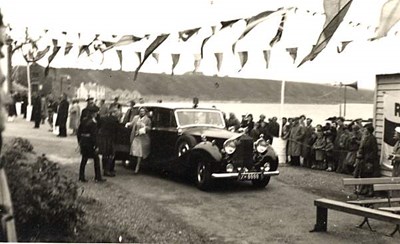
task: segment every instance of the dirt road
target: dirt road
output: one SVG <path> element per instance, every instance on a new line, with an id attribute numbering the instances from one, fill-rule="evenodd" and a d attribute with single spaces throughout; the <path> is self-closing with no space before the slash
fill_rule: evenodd
<path id="1" fill-rule="evenodd" d="M 126 169 L 118 164 L 117 171 L 117 177 L 109 178 L 106 184 L 111 184 L 117 187 L 126 194 L 145 199 L 183 221 L 192 228 L 226 242 L 241 243 L 398 243 L 400 239 L 399 234 L 392 238 L 383 235 L 393 230 L 394 226 L 382 222 L 371 220 L 372 226 L 378 230 L 374 233 L 366 229 L 360 229 L 353 227 L 361 222 L 362 218 L 329 210 L 328 233 L 309 233 L 315 222 L 315 208 L 312 203 L 314 199 L 322 197 L 340 198 L 345 199 L 352 189 L 342 189 L 341 178 L 349 176 L 319 171 L 312 171 L 307 169 L 288 167 L 280 167 L 281 175 L 273 178 L 267 188 L 262 190 L 253 190 L 250 184 L 236 183 L 228 186 L 219 183 L 212 192 L 204 192 L 200 191 L 188 181 L 176 176 L 168 176 L 146 171 L 134 176 L 131 170 Z M 8 123 L 4 137 L 23 137 L 29 139 L 34 146 L 37 153 L 44 153 L 51 159 L 78 170 L 80 156 L 76 150 L 77 146 L 76 137 L 58 138 L 49 132 L 47 127 L 34 130 L 31 123 L 18 119 L 12 123 Z M 88 176 L 94 173 L 90 165 L 87 171 Z M 93 183 L 85 187 L 95 187 Z"/>

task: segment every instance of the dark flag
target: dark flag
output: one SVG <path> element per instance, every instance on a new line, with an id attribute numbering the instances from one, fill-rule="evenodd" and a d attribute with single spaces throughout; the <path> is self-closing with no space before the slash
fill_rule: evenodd
<path id="1" fill-rule="evenodd" d="M 242 39 L 252 30 L 259 24 L 266 20 L 269 15 L 275 12 L 271 11 L 266 11 L 261 13 L 260 13 L 257 15 L 250 18 L 246 19 L 246 27 L 242 34 L 237 41 L 233 44 L 232 48 L 233 54 L 235 51 L 235 47 L 237 42 Z"/>
<path id="2" fill-rule="evenodd" d="M 337 48 L 337 52 L 339 53 L 343 52 L 346 47 L 348 47 L 346 46 L 352 42 L 353 41 L 342 41 L 341 43 L 341 47 L 338 46 Z"/>
<path id="3" fill-rule="evenodd" d="M 90 54 L 89 47 L 89 45 L 82 45 L 79 50 L 79 51 L 78 57 L 85 52 L 86 52 L 87 56 L 91 55 Z"/>
<path id="4" fill-rule="evenodd" d="M 236 20 L 222 21 L 220 22 L 222 26 L 221 25 L 221 30 L 227 27 L 230 27 L 231 26 L 238 21 L 242 19 L 234 19 Z"/>
<path id="5" fill-rule="evenodd" d="M 295 48 L 286 48 L 286 50 L 290 55 L 293 59 L 293 62 L 294 64 L 297 57 L 297 53 L 298 49 L 297 47 Z"/>
<path id="6" fill-rule="evenodd" d="M 56 46 L 58 45 L 58 41 L 55 39 L 52 40 L 53 44 L 53 50 L 52 54 L 48 57 L 48 64 L 46 68 L 45 69 L 45 76 L 47 76 L 49 72 L 50 64 L 53 60 L 57 54 L 61 47 L 60 46 Z"/>
<path id="7" fill-rule="evenodd" d="M 138 55 L 139 63 L 142 61 L 141 52 L 136 52 L 137 57 Z"/>
<path id="8" fill-rule="evenodd" d="M 122 70 L 122 63 L 123 61 L 122 50 L 116 50 L 116 52 L 118 56 L 120 64 L 120 70 Z"/>
<path id="9" fill-rule="evenodd" d="M 202 43 L 201 48 L 201 59 L 205 58 L 204 57 L 204 47 L 206 43 L 212 36 L 208 36 L 210 37 L 205 38 Z"/>
<path id="10" fill-rule="evenodd" d="M 241 64 L 241 69 L 239 70 L 240 72 L 246 63 L 247 63 L 248 59 L 248 52 L 246 51 L 242 51 L 244 52 L 238 52 L 239 57 Z"/>
<path id="11" fill-rule="evenodd" d="M 157 63 L 159 63 L 159 54 L 157 53 L 152 53 L 152 57 L 156 60 Z"/>
<path id="12" fill-rule="evenodd" d="M 286 13 L 285 11 L 282 15 L 281 21 L 276 34 L 274 38 L 270 41 L 270 46 L 272 47 L 277 43 L 279 42 L 282 36 L 283 31 L 286 18 Z"/>
<path id="13" fill-rule="evenodd" d="M 400 0 L 388 0 L 383 6 L 381 12 L 379 27 L 377 28 L 375 38 L 374 36 L 373 40 L 386 36 L 389 31 L 400 19 Z"/>
<path id="14" fill-rule="evenodd" d="M 172 60 L 172 75 L 174 74 L 174 70 L 179 61 L 180 58 L 180 54 L 171 54 Z"/>
<path id="15" fill-rule="evenodd" d="M 223 53 L 214 53 L 215 56 L 217 61 L 217 68 L 218 72 L 219 72 L 222 65 L 223 55 Z"/>
<path id="16" fill-rule="evenodd" d="M 204 47 L 205 45 L 208 41 L 216 32 L 216 27 L 214 26 L 212 26 L 212 34 L 208 37 L 203 40 L 201 47 L 201 56 L 203 59 L 204 55 Z M 220 30 L 224 29 L 224 28 L 232 26 L 235 23 L 242 19 L 236 19 L 234 20 L 228 21 L 224 21 L 220 22 L 222 26 Z"/>
<path id="17" fill-rule="evenodd" d="M 316 45 L 314 45 L 310 53 L 302 60 L 298 66 L 298 67 L 310 60 L 310 61 L 314 60 L 319 53 L 326 47 L 330 40 L 333 35 L 343 20 L 347 12 L 351 5 L 352 1 L 353 0 L 350 0 L 325 27 L 320 35 Z"/>
<path id="18" fill-rule="evenodd" d="M 264 58 L 266 62 L 266 67 L 268 70 L 269 65 L 270 55 L 270 50 L 263 50 Z"/>
<path id="19" fill-rule="evenodd" d="M 69 54 L 69 53 L 73 47 L 73 43 L 69 42 L 67 42 L 65 47 L 64 54 L 65 55 Z"/>
<path id="20" fill-rule="evenodd" d="M 159 36 L 158 36 L 149 46 L 145 51 L 144 57 L 142 61 L 137 68 L 135 72 L 134 79 L 135 81 L 137 78 L 137 76 L 140 69 L 149 56 L 168 38 L 169 34 L 163 34 Z"/>
<path id="21" fill-rule="evenodd" d="M 196 29 L 192 29 L 179 32 L 179 37 L 182 41 L 186 42 L 186 41 L 200 30 L 200 28 L 194 28 Z"/>

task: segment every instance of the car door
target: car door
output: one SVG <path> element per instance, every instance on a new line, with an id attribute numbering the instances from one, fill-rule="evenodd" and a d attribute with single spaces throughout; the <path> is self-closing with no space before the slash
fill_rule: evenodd
<path id="1" fill-rule="evenodd" d="M 153 111 L 152 120 L 151 139 L 153 160 L 159 163 L 167 162 L 172 160 L 176 157 L 175 153 L 175 145 L 177 138 L 177 128 L 175 119 L 174 114 L 172 109 L 162 108 L 154 108 Z"/>

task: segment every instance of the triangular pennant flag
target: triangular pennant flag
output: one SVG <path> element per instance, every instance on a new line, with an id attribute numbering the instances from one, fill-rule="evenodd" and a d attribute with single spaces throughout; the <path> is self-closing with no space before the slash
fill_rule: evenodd
<path id="1" fill-rule="evenodd" d="M 201 58 L 201 54 L 194 54 L 194 68 L 193 73 L 194 73 L 198 72 L 199 66 L 200 68 Z"/>
<path id="2" fill-rule="evenodd" d="M 379 27 L 377 28 L 375 38 L 374 36 L 373 40 L 386 36 L 389 31 L 400 19 L 400 0 L 388 0 L 383 6 L 381 12 Z"/>
<path id="3" fill-rule="evenodd" d="M 120 46 L 127 45 L 141 40 L 142 39 L 141 37 L 137 37 L 133 35 L 123 35 L 118 41 L 104 49 L 103 52 L 105 52 L 115 47 Z"/>
<path id="4" fill-rule="evenodd" d="M 180 58 L 180 54 L 171 54 L 172 60 L 172 75 L 174 74 L 174 70 L 179 61 Z"/>
<path id="5" fill-rule="evenodd" d="M 64 54 L 64 55 L 68 55 L 71 50 L 73 47 L 73 43 L 69 42 L 67 42 L 65 47 Z"/>
<path id="6" fill-rule="evenodd" d="M 116 50 L 118 58 L 119 58 L 120 66 L 120 70 L 122 70 L 122 65 L 123 59 L 122 54 L 122 50 Z"/>
<path id="7" fill-rule="evenodd" d="M 344 41 L 342 42 L 341 43 L 341 47 L 338 46 L 337 48 L 337 52 L 339 53 L 343 52 L 347 45 L 351 43 L 353 41 Z"/>
<path id="8" fill-rule="evenodd" d="M 168 38 L 169 34 L 163 34 L 159 36 L 149 45 L 149 46 L 145 51 L 144 57 L 142 62 L 140 63 L 135 72 L 134 79 L 135 80 L 137 79 L 138 73 L 140 69 L 144 63 L 150 55 L 152 53 Z"/>
<path id="9" fill-rule="evenodd" d="M 242 51 L 244 52 L 238 52 L 239 58 L 240 58 L 241 68 L 239 71 L 242 70 L 242 69 L 246 63 L 248 59 L 248 52 L 246 51 Z"/>
<path id="10" fill-rule="evenodd" d="M 157 63 L 159 63 L 159 54 L 157 53 L 152 53 L 152 57 L 156 60 Z"/>
<path id="11" fill-rule="evenodd" d="M 297 53 L 298 49 L 297 47 L 295 48 L 286 48 L 286 51 L 289 52 L 290 55 L 293 59 L 293 63 L 295 63 L 297 57 Z"/>
<path id="12" fill-rule="evenodd" d="M 223 57 L 223 53 L 214 53 L 215 56 L 217 61 L 217 68 L 218 72 L 220 71 L 222 64 Z"/>
<path id="13" fill-rule="evenodd" d="M 203 60 L 204 56 L 204 47 L 205 45 L 212 36 L 212 35 L 208 37 L 203 40 L 201 47 L 201 57 Z"/>
<path id="14" fill-rule="evenodd" d="M 266 65 L 267 70 L 269 66 L 270 54 L 270 50 L 263 50 L 264 60 L 265 58 L 266 64 Z"/>
<path id="15" fill-rule="evenodd" d="M 320 35 L 316 45 L 312 48 L 311 52 L 302 60 L 298 66 L 299 67 L 306 62 L 310 60 L 314 60 L 317 55 L 326 47 L 330 40 L 344 18 L 347 12 L 351 5 L 352 1 L 353 0 L 350 0 L 338 13 L 325 27 Z"/>
<path id="16" fill-rule="evenodd" d="M 201 29 L 199 28 L 194 28 L 196 29 L 192 29 L 179 32 L 179 36 L 180 40 L 181 40 L 185 42 L 191 37 L 195 34 Z"/>
<path id="17" fill-rule="evenodd" d="M 85 52 L 86 52 L 86 53 L 89 57 L 90 53 L 89 48 L 89 45 L 82 45 L 79 50 L 79 52 L 78 57 Z"/>
<path id="18" fill-rule="evenodd" d="M 221 28 L 221 30 L 227 27 L 230 27 L 231 26 L 238 21 L 242 19 L 234 19 L 236 20 L 222 21 L 220 22 L 222 26 L 221 26 L 220 30 Z"/>
<path id="19" fill-rule="evenodd" d="M 285 11 L 282 15 L 281 21 L 276 34 L 274 38 L 270 41 L 270 46 L 272 47 L 277 43 L 280 41 L 283 31 L 286 18 L 286 13 Z"/>
<path id="20" fill-rule="evenodd" d="M 238 41 L 242 39 L 252 30 L 259 24 L 266 20 L 268 16 L 272 13 L 275 13 L 272 11 L 264 11 L 266 12 L 259 13 L 259 14 L 248 19 L 246 19 L 246 27 L 245 29 L 239 38 L 232 46 L 232 52 L 235 53 L 235 48 Z"/>
<path id="21" fill-rule="evenodd" d="M 260 13 L 246 20 L 247 24 L 245 29 L 242 34 L 239 40 L 243 38 L 255 27 L 262 22 L 265 21 L 270 14 L 274 13 L 274 11 L 267 11 Z"/>
<path id="22" fill-rule="evenodd" d="M 136 52 L 137 57 L 138 55 L 139 63 L 142 61 L 141 52 Z"/>
<path id="23" fill-rule="evenodd" d="M 52 40 L 53 44 L 53 50 L 52 54 L 48 57 L 48 64 L 46 68 L 45 69 L 45 76 L 47 76 L 49 71 L 50 64 L 53 60 L 57 54 L 61 47 L 57 46 L 58 42 L 56 39 L 54 39 Z"/>

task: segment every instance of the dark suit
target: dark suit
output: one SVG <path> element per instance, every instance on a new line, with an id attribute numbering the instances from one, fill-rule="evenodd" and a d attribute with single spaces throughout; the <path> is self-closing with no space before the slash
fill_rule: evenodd
<path id="1" fill-rule="evenodd" d="M 97 133 L 98 127 L 97 129 L 97 124 L 92 118 L 88 117 L 81 122 L 78 128 L 77 135 L 78 142 L 80 147 L 80 150 L 82 157 L 80 166 L 79 177 L 80 180 L 85 180 L 85 169 L 87 162 L 89 158 L 93 158 L 94 161 L 95 179 L 99 180 L 101 177 L 99 157 L 96 151 L 96 139 Z"/>
<path id="2" fill-rule="evenodd" d="M 59 128 L 59 136 L 61 137 L 65 137 L 67 136 L 66 125 L 68 117 L 69 103 L 68 101 L 64 99 L 60 102 L 58 110 L 56 122 L 56 127 L 58 124 Z"/>

